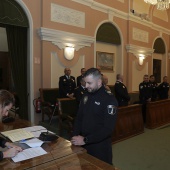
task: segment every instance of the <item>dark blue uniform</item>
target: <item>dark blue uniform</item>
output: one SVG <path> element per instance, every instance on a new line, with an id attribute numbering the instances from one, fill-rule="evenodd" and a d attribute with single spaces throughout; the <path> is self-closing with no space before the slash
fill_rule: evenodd
<path id="1" fill-rule="evenodd" d="M 81 80 L 83 76 L 81 74 L 79 77 L 78 75 L 76 82 L 77 80 L 77 87 L 81 86 L 81 84 L 80 80 Z"/>
<path id="2" fill-rule="evenodd" d="M 75 89 L 74 92 L 74 96 L 76 99 L 78 106 L 79 104 L 81 99 L 84 93 L 85 94 L 87 91 L 87 89 L 82 87 L 81 85 Z"/>
<path id="3" fill-rule="evenodd" d="M 81 135 L 87 139 L 86 143 L 83 147 L 88 151 L 86 152 L 90 154 L 93 156 L 110 164 L 112 164 L 112 152 L 111 137 L 113 130 L 115 126 L 117 114 L 117 110 L 116 108 L 118 104 L 113 94 L 107 92 L 103 86 L 99 89 L 99 90 L 93 93 L 86 93 L 81 100 L 79 109 L 75 123 L 75 127 L 74 129 L 73 136 Z"/>
<path id="4" fill-rule="evenodd" d="M 0 146 L 4 148 L 5 147 L 5 143 L 8 141 L 4 140 L 6 139 L 0 138 Z M 3 153 L 4 152 L 0 151 L 0 161 L 3 160 Z"/>
<path id="5" fill-rule="evenodd" d="M 116 81 L 114 89 L 115 89 L 115 96 L 118 102 L 118 105 L 121 106 L 127 106 L 130 99 L 126 86 L 121 82 L 120 81 Z"/>
<path id="6" fill-rule="evenodd" d="M 151 100 L 153 101 L 157 100 L 158 96 L 158 84 L 155 82 L 150 82 L 150 83 L 152 90 L 152 95 Z"/>
<path id="7" fill-rule="evenodd" d="M 146 104 L 148 99 L 152 97 L 152 88 L 150 83 L 148 82 L 144 82 L 143 80 L 143 82 L 139 84 L 139 96 L 140 102 L 142 105 L 142 111 L 144 123 L 146 120 Z"/>
<path id="8" fill-rule="evenodd" d="M 160 99 L 168 99 L 169 83 L 165 82 L 164 82 L 162 83 L 158 86 L 159 98 Z"/>
<path id="9" fill-rule="evenodd" d="M 67 94 L 71 94 L 74 93 L 74 89 L 76 88 L 75 78 L 72 76 L 71 75 L 69 79 L 65 76 L 61 76 L 59 79 L 59 93 L 61 98 L 63 98 L 67 97 Z"/>

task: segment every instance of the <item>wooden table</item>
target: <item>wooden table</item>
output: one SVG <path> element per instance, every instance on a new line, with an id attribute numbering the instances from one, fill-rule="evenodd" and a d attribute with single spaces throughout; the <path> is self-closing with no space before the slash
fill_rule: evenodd
<path id="1" fill-rule="evenodd" d="M 48 152 L 47 154 L 37 157 L 23 161 L 16 163 L 15 163 L 10 159 L 4 159 L 4 160 L 0 162 L 0 169 L 3 170 L 9 169 L 18 170 L 28 169 L 35 170 L 44 170 L 42 169 L 49 170 L 78 170 L 82 169 L 83 170 L 96 170 L 101 169 L 114 170 L 114 167 L 108 164 L 93 157 L 86 153 L 86 150 L 81 147 L 71 145 L 70 141 L 64 139 L 60 137 L 56 140 L 56 141 L 48 143 L 43 143 L 42 148 Z M 3 131 L 27 127 L 33 125 L 29 122 L 24 120 L 15 119 L 17 120 L 15 122 L 6 124 L 0 123 L 0 131 Z"/>

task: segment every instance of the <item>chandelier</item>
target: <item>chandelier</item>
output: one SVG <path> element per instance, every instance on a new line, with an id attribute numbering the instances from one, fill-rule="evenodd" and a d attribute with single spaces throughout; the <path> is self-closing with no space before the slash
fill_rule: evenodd
<path id="1" fill-rule="evenodd" d="M 157 5 L 157 9 L 160 10 L 165 10 L 169 8 L 169 5 L 170 1 L 169 3 L 170 0 L 145 0 L 143 1 L 152 5 Z"/>

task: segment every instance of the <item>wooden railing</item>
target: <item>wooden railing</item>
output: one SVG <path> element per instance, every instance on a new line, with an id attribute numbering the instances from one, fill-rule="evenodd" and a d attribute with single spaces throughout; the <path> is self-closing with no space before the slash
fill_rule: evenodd
<path id="1" fill-rule="evenodd" d="M 167 100 L 161 100 L 153 102 L 151 102 L 147 103 L 146 110 L 146 127 L 151 129 L 164 125 L 168 123 L 170 123 L 170 99 L 165 99 Z"/>
<path id="2" fill-rule="evenodd" d="M 140 134 L 144 132 L 144 127 L 142 115 L 141 110 L 141 105 L 139 104 L 134 104 L 136 105 L 131 105 L 123 107 L 119 107 L 118 110 L 118 115 L 114 132 L 113 131 L 112 142 L 114 143 L 118 142 L 122 140 L 124 140 L 133 136 Z"/>

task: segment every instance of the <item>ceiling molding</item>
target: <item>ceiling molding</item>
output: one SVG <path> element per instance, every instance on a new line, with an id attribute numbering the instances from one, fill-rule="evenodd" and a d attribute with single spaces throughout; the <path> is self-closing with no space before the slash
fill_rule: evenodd
<path id="1" fill-rule="evenodd" d="M 94 37 L 86 36 L 78 34 L 76 34 L 68 32 L 58 30 L 50 29 L 42 27 L 38 29 L 38 33 L 41 39 L 42 40 L 49 41 L 55 45 L 57 45 L 60 49 L 64 49 L 66 46 L 70 46 L 75 48 L 76 52 L 77 51 L 82 48 L 86 47 L 90 47 L 92 43 L 93 44 L 96 41 Z"/>
<path id="2" fill-rule="evenodd" d="M 78 3 L 89 7 L 93 9 L 97 10 L 101 12 L 109 14 L 108 15 L 108 19 L 110 14 L 114 15 L 113 16 L 113 17 L 117 17 L 122 19 L 132 21 L 137 23 L 141 25 L 143 25 L 159 32 L 162 32 L 166 34 L 170 34 L 170 30 L 169 30 L 165 28 L 155 24 L 150 21 L 144 20 L 137 16 L 134 16 L 130 11 L 129 9 L 129 13 L 126 13 L 124 12 L 111 7 L 97 2 L 93 0 L 71 0 Z"/>
<path id="3" fill-rule="evenodd" d="M 151 56 L 153 54 L 154 50 L 155 49 L 149 48 L 147 48 L 143 47 L 130 44 L 127 44 L 126 47 L 127 52 L 132 53 L 137 57 L 140 55 L 138 54 L 142 54 L 146 56 Z"/>

